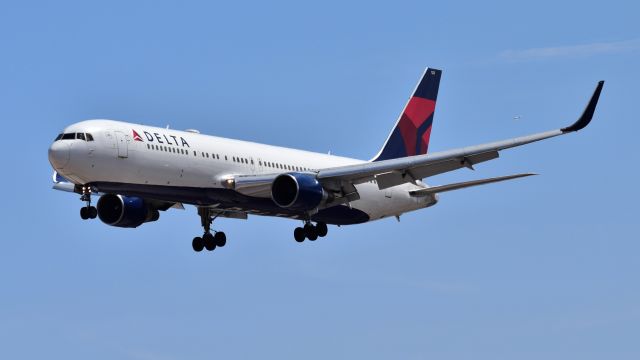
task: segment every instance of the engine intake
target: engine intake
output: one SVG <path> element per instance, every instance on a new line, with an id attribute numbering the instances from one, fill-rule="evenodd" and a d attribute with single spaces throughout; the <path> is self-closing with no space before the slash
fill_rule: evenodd
<path id="1" fill-rule="evenodd" d="M 146 222 L 155 221 L 159 219 L 159 213 L 157 209 L 150 208 L 145 202 L 143 198 L 135 197 L 131 197 L 113 194 L 104 194 L 98 201 L 97 206 L 98 216 L 102 222 L 109 225 L 118 227 L 133 228 L 137 227 Z"/>
<path id="2" fill-rule="evenodd" d="M 280 207 L 306 211 L 317 208 L 322 202 L 328 198 L 328 195 L 321 185 L 315 177 L 307 174 L 294 173 L 280 174 L 273 180 L 271 191 L 272 200 Z"/>

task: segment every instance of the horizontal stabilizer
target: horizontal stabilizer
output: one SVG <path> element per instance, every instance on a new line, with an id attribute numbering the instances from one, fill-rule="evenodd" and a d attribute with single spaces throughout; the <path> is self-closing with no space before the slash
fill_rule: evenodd
<path id="1" fill-rule="evenodd" d="M 528 173 L 518 174 L 506 176 L 483 179 L 464 182 L 449 184 L 447 185 L 435 186 L 419 190 L 410 191 L 410 196 L 420 197 L 448 191 L 456 190 L 464 188 L 498 182 L 530 176 L 538 174 Z"/>

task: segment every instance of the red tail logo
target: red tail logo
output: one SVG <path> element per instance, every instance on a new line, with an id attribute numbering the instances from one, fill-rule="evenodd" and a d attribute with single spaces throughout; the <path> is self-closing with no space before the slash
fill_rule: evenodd
<path id="1" fill-rule="evenodd" d="M 136 141 L 143 141 L 140 135 L 134 130 L 132 130 L 133 134 L 133 140 Z"/>

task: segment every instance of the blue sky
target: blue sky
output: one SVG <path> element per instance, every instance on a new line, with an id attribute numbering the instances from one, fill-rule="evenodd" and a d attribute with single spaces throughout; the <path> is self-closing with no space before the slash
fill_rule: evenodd
<path id="1" fill-rule="evenodd" d="M 0 118 L 5 131 L 2 139 L 4 204 L 0 210 L 3 231 L 0 254 L 0 357 L 10 359 L 208 359 L 212 358 L 461 359 L 637 359 L 640 355 L 640 305 L 638 211 L 640 175 L 636 164 L 640 70 L 640 26 L 637 21 L 638 6 L 627 1 L 445 2 L 257 2 L 80 1 L 42 2 L 5 2 L 0 13 Z M 193 253 L 190 240 L 202 231 L 194 208 L 162 214 L 161 221 L 130 230 L 79 220 L 77 196 L 52 190 L 47 147 L 65 125 L 88 118 L 107 118 L 182 129 L 195 127 L 205 133 L 368 159 L 379 149 L 425 66 L 441 67 L 443 74 L 430 146 L 432 152 L 567 126 L 579 115 L 598 80 L 607 80 L 593 124 L 579 133 L 504 152 L 499 160 L 427 180 L 431 185 L 530 171 L 541 176 L 443 194 L 437 207 L 374 223 L 331 229 L 328 237 L 314 243 L 293 241 L 292 232 L 297 223 L 279 219 L 221 220 L 215 224 L 228 234 L 228 246 L 213 253 Z"/>

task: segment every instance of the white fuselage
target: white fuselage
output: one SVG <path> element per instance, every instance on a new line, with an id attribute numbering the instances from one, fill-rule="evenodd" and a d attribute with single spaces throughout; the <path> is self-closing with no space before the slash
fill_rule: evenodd
<path id="1" fill-rule="evenodd" d="M 50 149 L 58 155 L 50 156 L 52 164 L 57 172 L 74 183 L 80 185 L 97 183 L 104 184 L 115 184 L 125 189 L 128 185 L 146 188 L 144 195 L 154 198 L 153 189 L 163 189 L 162 193 L 154 197 L 199 205 L 215 205 L 215 200 L 210 197 L 204 199 L 180 198 L 181 189 L 224 189 L 223 181 L 231 176 L 240 175 L 277 174 L 281 173 L 310 171 L 366 162 L 361 160 L 199 134 L 192 131 L 181 131 L 108 120 L 89 120 L 70 125 L 63 133 L 80 133 L 91 134 L 93 141 L 74 139 L 55 141 Z M 363 211 L 372 220 L 400 214 L 433 205 L 438 200 L 434 197 L 411 197 L 409 191 L 424 188 L 423 183 L 401 185 L 381 190 L 373 180 L 356 185 L 360 198 L 350 203 L 350 207 Z M 240 211 L 261 215 L 273 215 L 245 203 L 240 203 L 233 207 Z M 170 195 L 172 191 L 176 194 L 172 199 Z M 235 205 L 227 202 L 225 206 Z"/>

